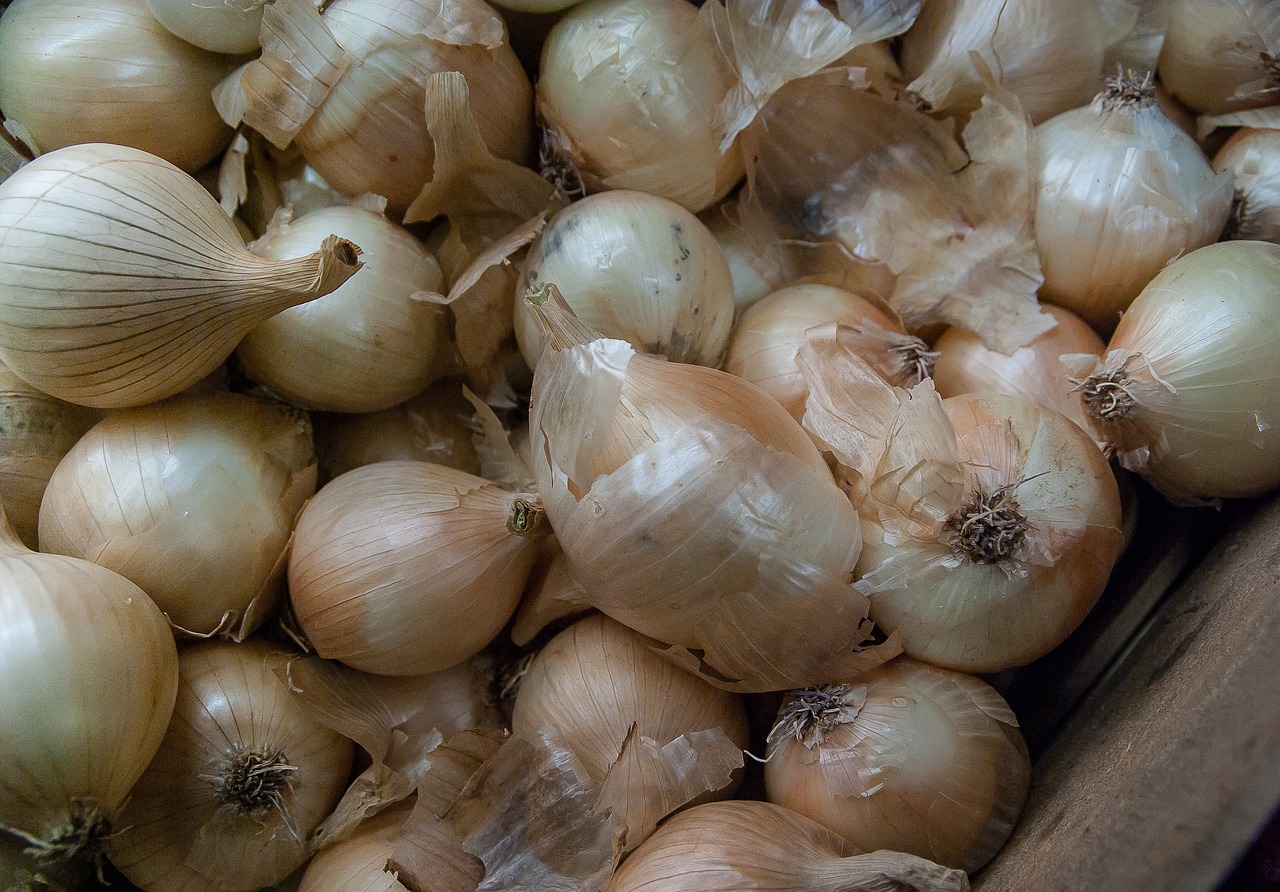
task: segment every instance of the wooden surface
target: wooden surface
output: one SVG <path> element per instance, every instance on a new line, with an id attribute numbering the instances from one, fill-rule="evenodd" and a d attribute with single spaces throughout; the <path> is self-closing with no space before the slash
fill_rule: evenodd
<path id="1" fill-rule="evenodd" d="M 1280 499 L 1235 509 L 1220 539 L 1196 569 L 1167 595 L 1131 645 L 1083 700 L 1036 762 L 1029 802 L 1012 839 L 992 863 L 973 878 L 976 892 L 1050 892 L 1054 890 L 1208 892 L 1226 875 L 1280 798 Z"/>

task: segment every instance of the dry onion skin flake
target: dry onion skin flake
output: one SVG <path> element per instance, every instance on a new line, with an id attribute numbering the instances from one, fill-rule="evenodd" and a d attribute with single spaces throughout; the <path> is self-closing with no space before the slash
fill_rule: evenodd
<path id="1" fill-rule="evenodd" d="M 1114 451 L 1122 465 L 1138 473 L 1170 499 L 1182 503 L 1262 495 L 1280 486 L 1280 368 L 1274 347 L 1280 334 L 1280 246 L 1268 242 L 1235 240 L 1208 245 L 1173 261 L 1148 284 L 1119 322 L 1104 358 L 1080 357 L 1074 371 L 1084 408 L 1098 436 Z"/>

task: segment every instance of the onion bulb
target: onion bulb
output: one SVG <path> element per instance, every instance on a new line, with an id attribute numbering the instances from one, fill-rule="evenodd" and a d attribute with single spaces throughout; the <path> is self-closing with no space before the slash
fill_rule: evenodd
<path id="1" fill-rule="evenodd" d="M 1244 127 L 1237 130 L 1215 154 L 1212 162 L 1215 171 L 1230 170 L 1234 177 L 1235 189 L 1234 201 L 1225 236 L 1232 239 L 1259 240 L 1280 243 L 1280 130 Z"/>
<path id="2" fill-rule="evenodd" d="M 877 298 L 867 298 L 850 291 L 816 283 L 795 284 L 773 291 L 744 310 L 735 322 L 723 368 L 755 384 L 779 401 L 796 420 L 802 419 L 807 389 L 795 355 L 819 326 L 832 331 L 839 325 L 861 355 L 893 384 L 911 386 L 930 375 L 935 356 L 924 341 L 906 334 L 899 320 Z"/>
<path id="3" fill-rule="evenodd" d="M 971 672 L 992 672 L 1023 665 L 1055 648 L 1079 624 L 1101 594 L 1122 546 L 1120 497 L 1111 467 L 1089 435 L 1061 414 L 1018 397 L 968 394 L 941 401 L 928 380 L 908 391 L 886 385 L 863 361 L 837 343 L 818 341 L 804 347 L 799 358 L 811 389 L 804 424 L 817 441 L 830 450 L 861 517 L 864 546 L 858 562 L 856 587 L 871 599 L 871 616 L 882 628 L 901 631 L 904 652 L 936 665 Z"/>
<path id="4" fill-rule="evenodd" d="M 170 0 L 147 0 L 147 6 L 158 21 L 173 34 L 194 45 L 211 52 L 233 54 L 247 54 L 259 51 L 259 35 L 264 6 L 271 0 Z"/>
<path id="5" fill-rule="evenodd" d="M 1064 354 L 1103 354 L 1106 345 L 1093 328 L 1073 312 L 1046 303 L 1042 309 L 1056 320 L 1056 326 L 1010 354 L 992 350 L 984 345 L 976 334 L 960 328 L 949 328 L 933 343 L 938 355 L 932 376 L 938 392 L 944 398 L 970 393 L 997 393 L 1024 398 L 1062 413 L 1086 431 L 1092 433 L 1073 384 L 1069 379 L 1070 370 L 1060 360 Z"/>
<path id="6" fill-rule="evenodd" d="M 538 296 L 550 340 L 534 377 L 530 423 L 534 469 L 540 493 L 561 547 L 593 606 L 630 627 L 669 646 L 664 653 L 720 686 L 743 691 L 802 686 L 884 660 L 883 654 L 855 652 L 864 637 L 865 604 L 848 583 L 860 549 L 860 535 L 851 508 L 810 438 L 787 412 L 751 384 L 725 372 L 635 352 L 627 342 L 603 338 L 577 320 L 551 285 Z M 815 681 L 788 684 L 799 677 Z"/>
<path id="7" fill-rule="evenodd" d="M 1276 57 L 1280 50 L 1280 34 L 1275 7 L 1269 0 L 1168 0 L 1166 29 L 1158 64 L 1159 77 L 1175 97 L 1198 113 L 1215 114 L 1277 104 L 1280 99 L 1280 70 Z"/>
<path id="8" fill-rule="evenodd" d="M 214 87 L 236 65 L 234 61 L 198 48 L 172 35 L 151 13 L 145 0 L 14 0 L 0 18 L 0 107 L 7 119 L 20 123 L 42 153 L 80 143 L 104 142 L 131 146 L 154 154 L 189 172 L 198 170 L 219 155 L 231 140 L 234 132 L 221 120 L 210 96 Z"/>
<path id="9" fill-rule="evenodd" d="M 388 808 L 361 825 L 355 834 L 317 853 L 307 866 L 297 888 L 299 892 L 412 892 L 397 877 L 398 871 L 391 868 L 389 861 L 402 836 L 403 828 L 412 810 L 412 802 Z M 443 892 L 462 892 L 447 887 Z"/>
<path id="10" fill-rule="evenodd" d="M 1274 348 L 1280 325 L 1280 246 L 1260 241 L 1229 241 L 1203 247 L 1173 261 L 1149 283 L 1122 318 L 1103 358 L 1084 357 L 1076 371 L 1084 407 L 1099 437 L 1111 446 L 1123 466 L 1135 471 L 1167 496 L 1181 502 L 1257 496 L 1280 487 L 1280 373 Z"/>
<path id="11" fill-rule="evenodd" d="M 1108 334 L 1120 313 L 1170 258 L 1217 240 L 1225 227 L 1231 207 L 1233 183 L 1230 172 L 1215 174 L 1199 145 L 1167 117 L 1157 104 L 1150 75 L 1139 77 L 1132 74 L 1114 76 L 1089 105 L 1062 114 L 1036 127 L 1036 167 L 1038 179 L 1034 224 L 1045 282 L 1040 296 L 1073 311 Z"/>
<path id="12" fill-rule="evenodd" d="M 589 193 L 609 189 L 637 190 L 665 197 L 696 213 L 726 195 L 743 176 L 743 158 L 736 144 L 722 153 L 712 121 L 734 78 L 712 31 L 700 19 L 697 7 L 685 0 L 588 0 L 562 14 L 543 44 L 537 89 L 537 109 L 546 129 L 545 139 L 552 157 L 576 171 Z"/>
<path id="13" fill-rule="evenodd" d="M 0 753 L 0 830 L 21 837 L 40 861 L 53 862 L 99 856 L 102 843 L 118 828 L 118 811 L 159 746 L 172 712 L 178 684 L 178 661 L 174 639 L 160 611 L 139 587 L 110 570 L 77 558 L 32 552 L 20 543 L 0 513 Z"/>
<path id="14" fill-rule="evenodd" d="M 556 214 L 529 248 L 523 263 L 515 308 L 515 334 L 528 367 L 536 369 L 544 344 L 532 307 L 521 296 L 554 282 L 580 319 L 606 336 L 629 341 L 637 350 L 664 355 L 673 361 L 719 366 L 733 321 L 734 309 L 732 277 L 720 247 L 703 223 L 673 201 L 641 192 L 617 190 L 586 197 Z"/>
<path id="15" fill-rule="evenodd" d="M 179 688 L 172 720 L 154 759 L 133 789 L 122 813 L 122 831 L 108 842 L 111 862 L 144 892 L 254 890 L 277 883 L 303 864 L 309 854 L 308 836 L 333 807 L 348 781 L 354 749 L 351 741 L 319 723 L 293 698 L 277 671 L 289 656 L 260 640 L 241 643 L 211 642 L 186 646 L 179 657 Z"/>
<path id="16" fill-rule="evenodd" d="M 979 678 L 899 657 L 850 684 L 828 685 L 790 692 L 771 731 L 764 778 L 768 800 L 818 821 L 866 852 L 885 849 L 909 853 L 969 872 L 980 869 L 1000 849 L 1015 827 L 1030 785 L 1030 759 L 1015 716 L 997 692 Z"/>
<path id="17" fill-rule="evenodd" d="M 476 654 L 494 638 L 514 612 L 545 530 L 535 496 L 504 491 L 485 479 L 426 461 L 385 461 L 357 468 L 325 484 L 298 518 L 288 569 L 290 600 L 297 623 L 319 655 L 368 672 L 392 675 L 419 675 L 442 670 Z"/>
<path id="18" fill-rule="evenodd" d="M 111 408 L 140 405 L 176 394 L 220 366 L 252 326 L 279 311 L 333 291 L 359 269 L 358 246 L 336 237 L 325 238 L 319 251 L 298 260 L 268 261 L 249 253 L 233 222 L 196 180 L 154 155 L 118 145 L 88 144 L 68 147 L 40 156 L 0 183 L 0 359 L 28 383 L 51 395 L 80 404 Z"/>
<path id="19" fill-rule="evenodd" d="M 296 515 L 316 489 L 316 465 L 309 423 L 294 407 L 224 392 L 185 396 L 111 414 L 81 438 L 54 471 L 41 506 L 40 537 L 42 550 L 85 558 L 122 574 L 150 593 L 172 624 L 184 631 L 204 636 L 223 634 L 242 640 L 271 615 L 283 592 L 285 555 Z"/>
<path id="20" fill-rule="evenodd" d="M 305 256 L 331 232 L 362 246 L 362 274 L 322 298 L 287 309 L 257 324 L 240 342 L 235 352 L 249 378 L 303 408 L 327 411 L 372 412 L 387 409 L 416 395 L 441 373 L 450 354 L 443 310 L 412 297 L 418 291 L 439 291 L 443 278 L 438 262 L 414 236 L 381 215 L 354 207 L 336 206 L 317 210 L 295 220 L 278 220 L 272 230 L 248 247 L 256 255 L 277 261 Z"/>
<path id="21" fill-rule="evenodd" d="M 968 879 L 962 871 L 942 866 L 910 854 L 882 851 L 868 854 L 811 819 L 773 803 L 745 800 L 704 804 L 675 815 L 625 861 L 605 888 L 605 892 L 764 892 L 846 892 L 850 890 L 874 890 L 878 892 L 968 892 Z"/>

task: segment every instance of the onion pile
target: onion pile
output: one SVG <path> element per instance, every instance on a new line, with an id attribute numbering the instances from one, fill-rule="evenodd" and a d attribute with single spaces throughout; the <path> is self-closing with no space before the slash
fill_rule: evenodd
<path id="1" fill-rule="evenodd" d="M 1172 504 L 1205 505 L 1280 491 L 1280 261 L 1274 143 L 1280 128 L 1280 46 L 1263 3 L 1175 0 L 1163 4 L 982 0 L 877 3 L 755 0 L 233 0 L 0 1 L 0 517 L 0 883 L 208 890 L 643 889 L 963 890 L 1015 833 L 1034 770 L 1013 709 L 981 675 L 1017 671 L 1060 647 L 1102 598 L 1124 544 L 1121 494 L 1136 474 Z M 749 703 L 777 704 L 772 722 L 749 721 Z"/>

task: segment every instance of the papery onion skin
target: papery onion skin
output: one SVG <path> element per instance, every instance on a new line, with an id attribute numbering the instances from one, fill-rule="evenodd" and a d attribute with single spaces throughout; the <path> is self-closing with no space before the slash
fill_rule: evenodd
<path id="1" fill-rule="evenodd" d="M 107 142 L 128 145 L 160 156 L 186 171 L 196 171 L 215 158 L 229 143 L 234 132 L 221 120 L 210 98 L 213 87 L 234 67 L 235 61 L 201 50 L 172 35 L 153 17 L 144 0 L 14 0 L 0 18 L 0 107 L 6 117 L 23 124 L 42 152 L 80 143 Z"/>
<path id="2" fill-rule="evenodd" d="M 319 655 L 368 672 L 392 675 L 420 675 L 445 669 L 481 651 L 513 614 L 545 531 L 532 495 L 509 492 L 482 478 L 429 462 L 385 461 L 357 468 L 327 483 L 308 504 L 298 519 L 288 572 L 291 605 L 298 624 Z"/>
<path id="3" fill-rule="evenodd" d="M 947 519 L 905 535 L 894 513 L 889 524 L 869 506 L 861 508 L 864 545 L 858 566 L 858 587 L 871 598 L 871 617 L 885 630 L 902 629 L 904 653 L 938 666 L 969 672 L 993 672 L 1024 665 L 1052 650 L 1078 626 L 1100 597 L 1122 545 L 1119 489 L 1109 464 L 1088 434 L 1060 413 L 1016 396 L 965 394 L 942 402 L 956 432 L 957 454 L 965 479 L 964 494 Z M 1006 556 L 986 563 L 963 553 L 945 530 L 950 519 L 972 517 L 978 509 L 967 507 L 975 495 L 994 496 L 1002 490 L 1010 496 L 1024 534 Z"/>
<path id="4" fill-rule="evenodd" d="M 939 357 L 932 373 L 938 393 L 945 398 L 968 393 L 998 393 L 1025 398 L 1062 413 L 1086 431 L 1092 432 L 1066 367 L 1059 361 L 1062 354 L 1103 354 L 1106 345 L 1095 330 L 1077 315 L 1060 307 L 1044 303 L 1041 307 L 1057 321 L 1055 327 L 1011 354 L 1000 353 L 985 346 L 976 334 L 960 328 L 949 328 L 933 343 Z"/>
<path id="5" fill-rule="evenodd" d="M 322 725 L 294 698 L 276 671 L 289 656 L 267 641 L 253 640 L 242 643 L 210 642 L 185 646 L 179 658 L 179 688 L 172 721 L 155 758 L 133 789 L 122 813 L 123 831 L 109 842 L 110 861 L 132 882 L 148 892 L 255 890 L 281 881 L 308 858 L 307 836 L 334 807 L 347 782 L 355 749 L 351 741 Z M 245 781 L 235 773 L 251 769 L 260 771 L 258 784 Z"/>
<path id="6" fill-rule="evenodd" d="M 1152 280 L 1124 315 L 1108 346 L 1108 357 L 1090 372 L 1113 379 L 1124 391 L 1106 383 L 1094 403 L 1095 431 L 1117 451 L 1119 458 L 1167 496 L 1183 501 L 1259 496 L 1280 487 L 1280 377 L 1275 351 L 1280 325 L 1280 247 L 1269 242 L 1236 240 L 1209 245 L 1175 260 Z M 1121 397 L 1120 405 L 1108 412 L 1109 393 Z M 1081 387 L 1098 392 L 1097 382 L 1084 380 Z"/>
<path id="7" fill-rule="evenodd" d="M 54 470 L 41 507 L 40 537 L 42 550 L 84 558 L 114 570 L 146 589 L 176 627 L 197 634 L 227 633 L 241 639 L 269 617 L 283 590 L 283 560 L 297 514 L 316 488 L 316 466 L 310 426 L 305 415 L 293 407 L 226 392 L 181 396 L 153 405 L 112 413 L 83 436 Z"/>
<path id="8" fill-rule="evenodd" d="M 619 188 L 636 189 L 669 198 L 696 214 L 728 193 L 743 176 L 743 158 L 736 144 L 721 154 L 712 120 L 733 79 L 711 32 L 700 23 L 697 8 L 686 0 L 591 0 L 574 6 L 557 21 L 543 45 L 537 91 L 537 109 L 547 131 L 548 145 L 581 177 L 588 192 Z"/>
<path id="9" fill-rule="evenodd" d="M 411 892 L 388 868 L 388 860 L 399 839 L 402 826 L 411 814 L 412 803 L 405 803 L 390 808 L 369 819 L 354 835 L 317 853 L 303 872 L 297 892 Z"/>
<path id="10" fill-rule="evenodd" d="M 1013 831 L 1028 793 L 1031 767 L 1028 751 L 1012 712 L 994 689 L 974 676 L 935 667 L 901 656 L 850 684 L 792 692 L 778 719 L 763 772 L 767 799 L 812 818 L 866 851 L 885 849 L 910 853 L 969 872 L 976 871 L 994 856 Z M 843 708 L 841 717 L 806 714 L 805 709 Z M 784 721 L 797 719 L 801 724 L 789 733 Z"/>
<path id="11" fill-rule="evenodd" d="M 1242 127 L 1233 134 L 1214 156 L 1212 164 L 1216 171 L 1232 170 L 1235 184 L 1235 198 L 1225 237 L 1234 239 L 1259 240 L 1280 243 L 1280 130 Z"/>
<path id="12" fill-rule="evenodd" d="M 417 291 L 436 292 L 442 287 L 443 275 L 434 256 L 408 231 L 373 212 L 353 207 L 322 208 L 283 225 L 249 246 L 255 254 L 275 261 L 306 256 L 328 233 L 336 233 L 362 246 L 362 274 L 324 297 L 283 311 L 261 322 L 240 341 L 236 353 L 248 377 L 293 403 L 314 411 L 371 412 L 387 409 L 416 395 L 441 373 L 450 354 L 443 310 L 412 298 Z"/>
<path id="13" fill-rule="evenodd" d="M 1197 143 L 1167 118 L 1155 100 L 1151 79 L 1124 75 L 1111 79 L 1092 104 L 1066 112 L 1036 127 L 1034 168 L 1038 177 L 1034 220 L 1037 246 L 1044 274 L 1043 299 L 1074 311 L 1106 335 L 1113 329 L 1118 315 L 1171 258 L 1217 240 L 1227 223 L 1232 197 L 1231 174 L 1215 172 Z"/>
<path id="14" fill-rule="evenodd" d="M 720 690 L 666 660 L 650 649 L 651 641 L 606 616 L 597 614 L 578 621 L 554 637 L 540 650 L 522 677 L 512 716 L 513 733 L 534 733 L 544 725 L 552 725 L 581 761 L 591 779 L 598 785 L 618 756 L 633 722 L 638 734 L 651 738 L 660 746 L 691 732 L 719 728 L 743 750 L 749 745 L 746 713 L 740 695 Z M 728 798 L 737 784 L 716 792 L 715 798 Z"/>
<path id="15" fill-rule="evenodd" d="M 480 45 L 458 46 L 420 36 L 440 15 L 440 4 L 422 0 L 335 0 L 326 5 L 323 17 L 340 45 L 360 60 L 339 82 L 296 137 L 299 149 L 326 181 L 346 194 L 374 193 L 386 197 L 391 210 L 402 211 L 412 203 L 432 175 L 434 155 L 423 112 L 425 78 L 439 71 L 460 71 L 466 78 L 477 125 L 489 150 L 498 156 L 523 163 L 531 156 L 533 88 L 506 39 L 492 49 Z M 450 0 L 450 14 L 458 18 L 486 19 L 497 14 L 480 0 Z"/>
<path id="16" fill-rule="evenodd" d="M 172 712 L 178 683 L 178 661 L 174 639 L 160 611 L 139 587 L 111 571 L 80 559 L 27 551 L 5 525 L 0 534 L 0 747 L 0 826 L 42 842 L 51 861 L 73 854 L 92 857 L 129 792 L 159 746 Z M 87 821 L 80 833 L 71 832 L 72 816 L 79 814 Z M 80 852 L 70 850 L 78 842 L 88 846 Z"/>
<path id="17" fill-rule="evenodd" d="M 1276 14 L 1270 0 L 1169 0 L 1165 36 L 1157 66 L 1160 77 L 1174 96 L 1198 113 L 1215 114 L 1275 104 L 1280 97 L 1280 85 L 1277 81 L 1274 54 L 1277 47 Z"/>
<path id="18" fill-rule="evenodd" d="M 733 322 L 734 308 L 732 277 L 720 246 L 700 220 L 671 200 L 632 190 L 613 190 L 584 198 L 558 213 L 530 247 L 522 265 L 514 316 L 517 341 L 528 366 L 535 370 L 544 345 L 532 307 L 522 297 L 550 282 L 557 286 L 580 320 L 606 336 L 628 341 L 639 351 L 661 354 L 674 361 L 719 367 Z"/>

